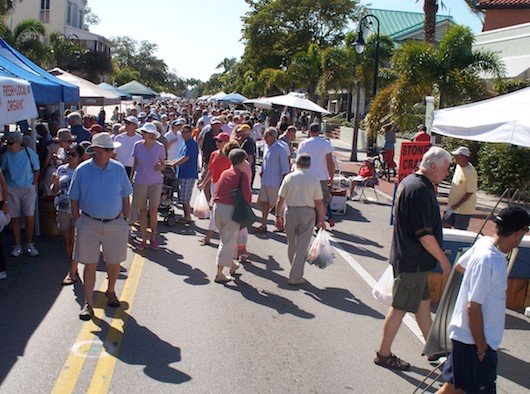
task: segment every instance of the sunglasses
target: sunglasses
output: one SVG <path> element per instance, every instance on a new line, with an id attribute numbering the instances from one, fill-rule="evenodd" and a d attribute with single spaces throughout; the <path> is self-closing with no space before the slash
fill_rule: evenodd
<path id="1" fill-rule="evenodd" d="M 96 148 L 100 149 L 106 152 L 110 152 L 114 150 L 114 148 L 107 148 L 97 147 L 93 147 Z"/>

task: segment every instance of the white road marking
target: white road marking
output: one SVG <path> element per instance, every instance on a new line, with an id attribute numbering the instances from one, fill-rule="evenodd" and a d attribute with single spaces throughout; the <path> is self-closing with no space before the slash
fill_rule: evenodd
<path id="1" fill-rule="evenodd" d="M 353 269 L 368 285 L 372 290 L 377 282 L 349 253 L 345 251 L 339 243 L 333 240 L 331 243 L 335 249 L 346 261 Z M 403 321 L 413 334 L 425 345 L 425 341 L 421 332 L 413 316 L 409 313 L 407 313 L 404 318 Z"/>

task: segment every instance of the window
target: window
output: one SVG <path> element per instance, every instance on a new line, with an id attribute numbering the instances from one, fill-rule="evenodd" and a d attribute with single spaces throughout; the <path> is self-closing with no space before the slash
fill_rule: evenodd
<path id="1" fill-rule="evenodd" d="M 83 17 L 84 15 L 83 10 L 79 10 L 78 21 L 78 27 L 79 29 L 83 29 L 84 24 Z"/>
<path id="2" fill-rule="evenodd" d="M 41 0 L 40 4 L 40 20 L 45 23 L 49 23 L 50 11 L 50 0 Z"/>
<path id="3" fill-rule="evenodd" d="M 76 24 L 78 24 L 77 16 L 78 12 L 78 5 L 74 3 L 73 6 L 72 15 L 71 17 L 72 23 L 71 25 L 75 27 L 80 27 Z"/>
<path id="4" fill-rule="evenodd" d="M 72 2 L 68 1 L 67 7 L 66 20 L 66 24 L 71 26 L 72 24 L 72 10 L 73 6 Z"/>

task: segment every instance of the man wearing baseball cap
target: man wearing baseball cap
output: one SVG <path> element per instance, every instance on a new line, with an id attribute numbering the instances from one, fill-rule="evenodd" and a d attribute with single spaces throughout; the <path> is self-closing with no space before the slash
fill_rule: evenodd
<path id="1" fill-rule="evenodd" d="M 452 181 L 448 199 L 447 208 L 443 216 L 443 226 L 447 228 L 454 228 L 463 230 L 467 230 L 470 219 L 475 212 L 476 201 L 476 197 L 478 186 L 478 179 L 477 172 L 473 166 L 469 161 L 470 151 L 467 147 L 462 146 L 450 153 L 455 157 L 456 166 Z"/>
<path id="2" fill-rule="evenodd" d="M 74 250 L 74 260 L 84 264 L 84 304 L 79 315 L 81 320 L 90 320 L 93 315 L 93 293 L 96 277 L 97 264 L 99 260 L 101 247 L 106 266 L 108 278 L 108 287 L 106 293 L 108 300 L 108 305 L 112 307 L 119 307 L 120 303 L 116 295 L 114 287 L 120 271 L 120 263 L 126 259 L 129 228 L 127 220 L 130 213 L 130 202 L 129 198 L 132 193 L 132 187 L 123 165 L 117 161 L 112 159 L 114 149 L 119 147 L 121 143 L 113 141 L 109 133 L 103 132 L 94 135 L 91 146 L 86 150 L 90 153 L 94 152 L 94 157 L 82 163 L 75 169 L 70 186 L 69 195 L 71 202 L 71 210 L 77 233 Z"/>
<path id="3" fill-rule="evenodd" d="M 497 350 L 502 340 L 505 318 L 507 279 L 507 253 L 518 246 L 530 226 L 530 214 L 520 206 L 514 205 L 502 210 L 494 219 L 496 231 L 493 237 L 484 236 L 477 241 L 459 260 L 455 268 L 464 275 L 450 323 L 447 330 L 452 341 L 452 351 L 445 364 L 442 376 L 446 382 L 439 392 L 444 393 L 464 392 L 469 393 L 483 392 L 488 393 L 496 393 L 497 357 Z"/>

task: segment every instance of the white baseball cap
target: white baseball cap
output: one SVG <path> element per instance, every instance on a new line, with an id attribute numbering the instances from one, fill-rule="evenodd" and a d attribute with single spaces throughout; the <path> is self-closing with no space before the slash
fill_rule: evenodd
<path id="1" fill-rule="evenodd" d="M 466 157 L 470 157 L 470 150 L 466 147 L 462 146 L 450 153 L 454 156 L 459 155 L 461 155 Z"/>

